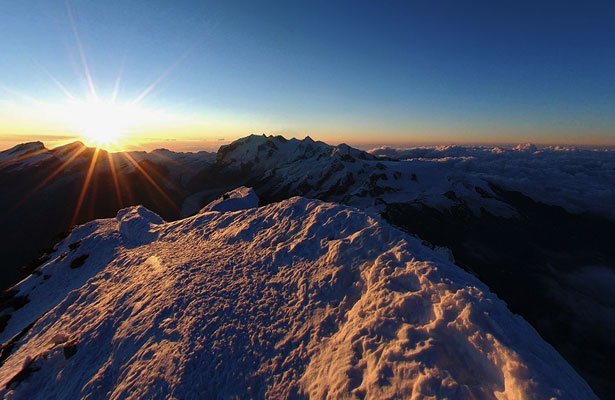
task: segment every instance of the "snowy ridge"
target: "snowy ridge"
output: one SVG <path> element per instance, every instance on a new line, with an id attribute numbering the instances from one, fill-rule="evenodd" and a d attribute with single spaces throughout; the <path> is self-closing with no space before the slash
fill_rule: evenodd
<path id="1" fill-rule="evenodd" d="M 43 160 L 49 157 L 48 151 L 44 146 L 42 142 L 30 142 L 17 145 L 9 149 L 0 152 L 0 167 L 3 167 L 8 164 L 15 163 L 19 163 L 25 165 L 29 165 L 35 162 Z"/>
<path id="2" fill-rule="evenodd" d="M 29 142 L 20 144 L 6 150 L 0 151 L 0 160 L 4 160 L 13 159 L 24 155 L 30 153 L 45 150 L 43 143 L 39 141 L 35 142 Z"/>
<path id="3" fill-rule="evenodd" d="M 549 344 L 545 343 L 523 319 L 514 315 L 482 283 L 412 237 L 353 208 L 297 197 L 263 207 L 233 212 L 206 212 L 167 224 L 140 206 L 121 211 L 116 219 L 98 220 L 77 228 L 58 247 L 40 273 L 23 280 L 15 289 L 31 300 L 11 316 L 4 332 L 0 379 L 3 397 L 18 399 L 55 398 L 295 398 L 301 394 L 314 398 L 390 398 L 434 396 L 438 398 L 536 398 L 585 399 L 596 398 L 587 385 Z M 21 331 L 11 343 L 6 340 Z"/>
<path id="4" fill-rule="evenodd" d="M 144 160 L 160 165 L 165 166 L 169 172 L 169 177 L 177 182 L 187 182 L 196 174 L 200 171 L 208 167 L 215 162 L 216 157 L 216 153 L 203 151 L 195 152 L 176 152 L 165 149 L 157 149 L 150 152 L 138 151 L 132 151 L 127 153 L 132 156 L 135 161 L 140 162 Z M 132 169 L 133 165 L 126 165 L 124 168 Z"/>
<path id="5" fill-rule="evenodd" d="M 423 204 L 439 209 L 448 209 L 462 204 L 479 216 L 484 210 L 496 215 L 508 217 L 517 215 L 514 209 L 498 199 L 486 179 L 476 176 L 469 176 L 443 164 L 439 165 L 424 161 L 408 162 L 383 159 L 345 145 L 333 146 L 307 138 L 302 140 L 293 139 L 287 140 L 280 136 L 260 136 L 252 135 L 222 147 L 218 153 L 217 166 L 228 171 L 234 169 L 242 171 L 246 177 L 246 183 L 256 188 L 258 194 L 274 200 L 286 198 L 297 195 L 339 202 L 369 210 L 382 211 L 383 205 L 390 203 L 408 203 Z"/>
<path id="6" fill-rule="evenodd" d="M 240 187 L 230 192 L 226 193 L 200 210 L 200 213 L 211 211 L 227 212 L 243 210 L 257 207 L 259 200 L 256 194 L 252 188 Z"/>
<path id="7" fill-rule="evenodd" d="M 151 163 L 165 175 L 158 184 L 186 191 L 181 200 L 188 200 L 183 215 L 198 211 L 205 203 L 199 203 L 199 192 L 208 193 L 239 172 L 244 181 L 232 180 L 232 186 L 223 187 L 221 192 L 237 185 L 251 186 L 267 201 L 275 201 L 297 195 L 339 202 L 371 211 L 381 212 L 389 203 L 408 203 L 446 210 L 462 206 L 477 216 L 487 213 L 505 217 L 519 216 L 518 212 L 492 190 L 492 183 L 507 189 L 519 191 L 537 201 L 560 206 L 573 213 L 592 213 L 615 218 L 615 212 L 611 204 L 615 203 L 615 151 L 603 149 L 584 149 L 561 146 L 538 147 L 529 143 L 510 148 L 478 146 L 442 146 L 405 149 L 378 148 L 365 152 L 343 144 L 333 146 L 307 137 L 301 140 L 279 136 L 249 135 L 221 148 L 217 153 L 180 153 L 161 148 L 150 152 L 137 151 L 117 153 L 113 156 L 117 171 L 121 174 L 139 173 L 124 153 L 140 164 Z M 38 142 L 20 145 L 0 153 L 0 168 L 36 168 L 51 160 L 65 162 L 80 148 L 85 148 L 66 168 L 66 173 L 82 173 L 88 168 L 94 151 L 77 142 L 47 150 Z M 203 184 L 199 179 L 211 175 L 212 171 L 222 177 L 220 182 Z M 110 168 L 105 155 L 100 154 L 97 170 L 104 171 Z"/>
<path id="8" fill-rule="evenodd" d="M 250 135 L 221 148 L 218 153 L 218 167 L 228 171 L 239 170 L 250 179 L 243 183 L 254 187 L 259 194 L 277 200 L 297 195 L 339 202 L 365 209 L 379 212 L 389 203 L 410 203 L 446 211 L 462 205 L 477 217 L 485 213 L 505 217 L 518 217 L 519 213 L 496 194 L 490 184 L 495 184 L 507 190 L 519 191 L 536 201 L 559 206 L 573 213 L 587 213 L 615 218 L 615 209 L 611 206 L 615 201 L 615 151 L 607 149 L 586 149 L 567 146 L 551 146 L 539 147 L 532 144 L 521 144 L 514 147 L 464 146 L 447 146 L 421 147 L 408 149 L 378 148 L 364 152 L 345 145 L 332 146 L 310 139 L 286 139 L 280 136 Z"/>
<path id="9" fill-rule="evenodd" d="M 332 146 L 320 141 L 315 141 L 308 136 L 301 140 L 295 138 L 287 139 L 281 136 L 250 135 L 237 140 L 228 145 L 222 146 L 218 152 L 218 159 L 220 163 L 226 166 L 244 167 L 249 165 L 264 170 L 273 168 L 277 165 L 306 160 L 321 160 L 328 157 L 333 157 L 339 159 L 349 159 L 353 158 L 366 159 L 376 159 L 365 152 L 353 148 L 344 144 L 337 146 Z"/>

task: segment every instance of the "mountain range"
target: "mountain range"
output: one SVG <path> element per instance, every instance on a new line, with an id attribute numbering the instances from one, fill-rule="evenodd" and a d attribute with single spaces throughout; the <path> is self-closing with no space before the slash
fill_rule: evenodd
<path id="1" fill-rule="evenodd" d="M 606 398 L 614 391 L 615 364 L 607 357 L 614 349 L 615 305 L 610 294 L 615 284 L 615 249 L 611 243 L 615 225 L 615 151 L 558 147 L 438 147 L 401 150 L 382 148 L 364 151 L 345 145 L 332 146 L 315 140 L 252 135 L 222 147 L 217 153 L 179 153 L 168 151 L 109 153 L 76 143 L 48 150 L 39 142 L 24 144 L 0 153 L 0 252 L 3 256 L 3 288 L 8 288 L 24 276 L 33 275 L 3 293 L 0 308 L 0 329 L 4 341 L 19 336 L 1 351 L 11 371 L 56 368 L 60 358 L 32 353 L 47 337 L 39 333 L 57 323 L 79 317 L 60 305 L 89 295 L 94 303 L 104 302 L 90 286 L 94 278 L 108 291 L 121 279 L 137 279 L 139 267 L 148 272 L 157 261 L 142 259 L 155 245 L 170 252 L 172 239 L 160 239 L 163 230 L 179 243 L 192 238 L 204 249 L 221 244 L 216 238 L 242 232 L 267 232 L 279 241 L 299 242 L 304 279 L 276 275 L 295 261 L 266 262 L 255 258 L 238 259 L 238 269 L 252 268 L 263 279 L 259 291 L 278 285 L 313 286 L 322 272 L 314 263 L 318 254 L 330 252 L 328 234 L 307 224 L 313 209 L 335 209 L 334 214 L 353 214 L 336 222 L 337 231 L 352 236 L 356 217 L 416 244 L 408 254 L 424 252 L 436 264 L 463 268 L 474 277 L 453 269 L 442 276 L 453 285 L 473 286 L 495 299 L 498 316 L 516 321 L 507 308 L 525 318 L 587 380 L 597 394 Z M 398 364 L 376 373 L 371 355 L 361 356 L 339 380 L 321 368 L 332 363 L 337 348 L 316 349 L 324 340 L 299 339 L 299 332 L 285 343 L 304 343 L 306 353 L 297 359 L 280 352 L 280 366 L 296 362 L 299 369 L 265 366 L 258 361 L 272 353 L 269 347 L 258 346 L 257 354 L 241 372 L 222 358 L 226 374 L 214 389 L 231 397 L 237 393 L 270 394 L 321 393 L 332 389 L 348 395 L 378 397 L 405 393 L 401 383 L 387 391 L 371 381 L 412 382 Z M 353 306 L 341 309 L 335 296 L 351 295 L 353 285 L 365 285 L 364 269 L 342 263 L 337 267 L 353 269 L 329 294 L 317 292 L 316 306 L 302 311 L 311 323 L 332 313 L 331 329 L 341 352 L 345 344 L 356 345 L 348 336 L 353 329 L 343 324 Z M 420 369 L 436 368 L 426 378 L 425 393 L 479 395 L 466 378 L 433 360 L 456 358 L 433 354 Z M 228 262 L 209 261 L 203 249 L 185 250 L 185 266 L 172 261 L 167 274 L 186 282 L 195 277 L 181 268 L 207 262 L 222 279 L 199 277 L 212 294 L 229 278 Z M 352 251 L 358 255 L 383 253 L 394 243 L 377 235 L 353 244 Z M 100 332 L 101 327 L 75 327 L 50 349 L 50 354 L 75 340 L 81 342 Z M 553 388 L 565 386 L 553 376 L 540 377 L 535 393 L 554 395 Z M 573 372 L 563 398 L 589 398 Z M 527 349 L 506 328 L 502 343 L 517 354 L 526 354 Z M 219 233 L 194 222 L 214 213 L 229 225 L 217 225 Z M 220 314 L 220 323 L 231 324 L 256 317 L 251 313 Z M 494 383 L 489 393 L 510 393 L 489 367 L 483 371 Z M 226 239 L 218 251 L 221 258 L 237 244 L 249 239 Z M 251 374 L 255 387 L 237 386 L 237 373 Z M 198 321 L 180 328 L 208 332 L 214 327 Z M 302 387 L 287 385 L 285 374 L 301 374 Z M 384 346 L 400 346 L 388 333 L 377 333 Z M 122 220 L 129 219 L 138 233 L 122 235 Z M 291 234 L 287 211 L 304 227 Z M 310 324 L 302 335 L 328 337 Z M 85 313 L 94 313 L 91 301 L 74 303 Z M 240 345 L 234 342 L 228 352 L 214 356 L 233 357 Z M 451 374 L 451 392 L 443 391 L 444 374 Z M 124 278 L 112 271 L 125 267 L 135 271 Z M 284 291 L 276 306 L 289 303 L 290 291 Z M 524 367 L 545 371 L 522 356 Z M 553 360 L 549 345 L 541 342 L 541 349 Z M 221 347 L 241 336 L 220 338 Z M 26 390 L 39 390 L 47 378 Z M 184 365 L 211 361 L 186 359 Z M 328 219 L 310 221 L 320 228 Z M 266 329 L 260 319 L 253 330 Z M 402 293 L 410 290 L 408 285 L 399 283 Z M 173 257 L 169 252 L 162 265 L 167 265 Z M 104 320 L 117 320 L 120 315 L 108 315 Z M 493 331 L 478 323 L 483 334 Z M 415 304 L 416 314 L 428 313 Z M 558 360 L 552 363 L 562 369 L 565 362 Z M 533 332 L 531 342 L 543 340 Z M 85 243 L 96 248 L 85 253 Z M 121 309 L 135 304 L 113 304 Z M 257 233 L 245 233 L 253 242 Z M 133 389 L 128 378 L 121 384 Z M 232 191 L 241 185 L 254 188 Z M 233 214 L 233 208 L 249 209 Z M 169 384 L 162 373 L 161 385 Z M 27 353 L 31 363 L 22 363 Z"/>

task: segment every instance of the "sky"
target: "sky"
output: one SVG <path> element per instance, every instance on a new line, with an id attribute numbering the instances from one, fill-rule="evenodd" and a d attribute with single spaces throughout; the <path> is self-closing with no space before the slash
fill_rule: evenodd
<path id="1" fill-rule="evenodd" d="M 0 149 L 21 141 L 38 140 L 51 143 L 80 139 L 140 147 L 160 145 L 181 150 L 211 147 L 253 133 L 279 134 L 355 144 L 538 143 L 615 144 L 615 5 L 597 2 L 419 1 L 240 1 L 72 0 L 24 0 L 1 2 L 0 11 Z"/>

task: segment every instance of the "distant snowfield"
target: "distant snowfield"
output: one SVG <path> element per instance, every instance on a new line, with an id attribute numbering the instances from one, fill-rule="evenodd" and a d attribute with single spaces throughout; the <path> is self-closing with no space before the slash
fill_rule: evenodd
<path id="1" fill-rule="evenodd" d="M 590 213 L 604 215 L 615 220 L 615 150 L 599 149 L 588 149 L 560 146 L 537 147 L 533 145 L 519 145 L 513 148 L 491 147 L 468 147 L 456 146 L 422 147 L 406 149 L 398 149 L 387 147 L 376 148 L 369 150 L 370 154 L 404 160 L 408 163 L 429 163 L 439 170 L 449 166 L 459 173 L 497 183 L 510 190 L 517 190 L 534 199 L 548 204 L 561 206 L 573 213 Z"/>
<path id="2" fill-rule="evenodd" d="M 28 295 L 30 301 L 12 314 L 0 336 L 1 343 L 15 337 L 1 353 L 0 384 L 2 397 L 11 399 L 194 398 L 377 398 L 594 399 L 591 389 L 550 345 L 522 318 L 511 313 L 481 282 L 410 236 L 354 208 L 297 197 L 260 208 L 241 209 L 254 206 L 252 191 L 244 188 L 211 207 L 225 212 L 205 210 L 192 217 L 168 223 L 141 206 L 123 210 L 116 219 L 98 220 L 78 227 L 58 246 L 49 263 L 17 286 L 20 296 Z"/>

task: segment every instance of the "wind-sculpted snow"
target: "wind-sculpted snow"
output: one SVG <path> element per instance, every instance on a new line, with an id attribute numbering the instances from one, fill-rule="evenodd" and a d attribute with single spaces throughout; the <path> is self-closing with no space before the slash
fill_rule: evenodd
<path id="1" fill-rule="evenodd" d="M 227 193 L 213 201 L 205 207 L 200 210 L 201 213 L 209 211 L 214 211 L 225 212 L 243 210 L 257 207 L 259 203 L 258 197 L 252 188 L 241 187 Z"/>
<path id="2" fill-rule="evenodd" d="M 154 229 L 156 225 L 163 223 L 163 220 L 156 214 L 142 206 L 138 206 L 125 209 L 119 211 L 116 218 L 119 224 L 119 231 L 122 239 L 125 246 L 137 246 L 149 243 L 156 239 L 158 232 Z"/>
<path id="3" fill-rule="evenodd" d="M 18 311 L 20 318 L 10 319 L 2 341 L 21 331 L 3 350 L 0 380 L 3 396 L 8 399 L 143 398 L 411 398 L 590 399 L 596 397 L 571 367 L 521 317 L 513 315 L 483 284 L 414 238 L 353 208 L 297 197 L 259 208 L 230 212 L 204 212 L 176 222 L 133 224 L 134 228 L 121 233 L 121 224 L 127 215 L 152 220 L 142 209 L 125 209 L 117 219 L 99 220 L 78 228 L 58 246 L 51 261 L 15 288 L 29 296 L 31 302 Z M 156 239 L 135 247 L 129 237 L 139 238 L 156 233 Z M 77 256 L 89 254 L 77 269 L 69 268 Z M 81 242 L 75 250 L 71 243 L 74 239 Z"/>
<path id="4" fill-rule="evenodd" d="M 539 148 L 533 145 L 521 145 L 513 148 L 491 147 L 467 147 L 455 146 L 425 147 L 408 149 L 378 148 L 370 150 L 371 154 L 413 162 L 420 162 L 430 163 L 436 170 L 446 165 L 462 174 L 488 180 L 500 184 L 507 189 L 520 191 L 536 200 L 549 204 L 561 206 L 572 212 L 601 214 L 615 219 L 615 150 L 603 149 L 586 149 L 570 147 L 554 146 Z"/>
<path id="5" fill-rule="evenodd" d="M 55 247 L 49 261 L 13 288 L 16 292 L 13 296 L 19 296 L 25 300 L 25 304 L 16 310 L 9 308 L 0 311 L 0 318 L 4 317 L 7 321 L 4 329 L 0 329 L 0 343 L 5 343 L 12 337 L 17 334 L 44 313 L 65 298 L 70 291 L 79 288 L 91 277 L 106 267 L 107 263 L 115 257 L 115 252 L 120 243 L 120 237 L 116 220 L 97 220 L 82 225 L 73 230 L 70 235 Z"/>

